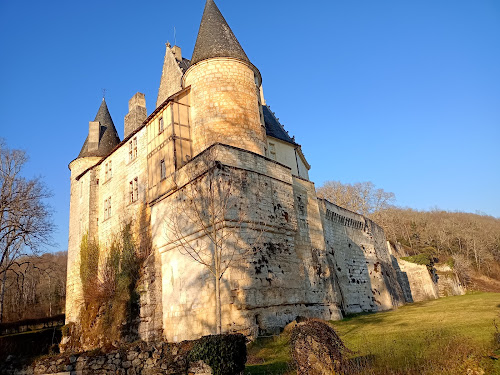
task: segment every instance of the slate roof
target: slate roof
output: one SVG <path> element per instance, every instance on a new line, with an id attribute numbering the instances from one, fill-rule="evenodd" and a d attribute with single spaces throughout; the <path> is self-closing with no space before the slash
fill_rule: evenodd
<path id="1" fill-rule="evenodd" d="M 183 61 L 177 61 L 177 63 L 183 73 L 185 73 L 190 66 L 190 60 L 183 57 L 182 60 Z"/>
<path id="2" fill-rule="evenodd" d="M 214 1 L 215 0 L 207 0 L 201 22 L 191 61 L 191 66 L 203 60 L 216 57 L 230 57 L 239 59 L 244 61 L 250 63 L 248 58 Z"/>
<path id="3" fill-rule="evenodd" d="M 100 126 L 99 144 L 97 150 L 90 152 L 88 149 L 88 135 L 77 158 L 84 157 L 89 157 L 93 156 L 102 157 L 106 156 L 120 143 L 120 139 L 118 135 L 104 98 L 103 98 L 102 102 L 94 120 L 95 121 L 99 121 L 101 128 Z"/>
<path id="4" fill-rule="evenodd" d="M 267 105 L 263 105 L 263 111 L 265 123 L 266 131 L 267 135 L 292 144 L 297 145 L 293 138 L 289 136 L 288 132 L 284 128 L 282 124 L 281 124 Z"/>

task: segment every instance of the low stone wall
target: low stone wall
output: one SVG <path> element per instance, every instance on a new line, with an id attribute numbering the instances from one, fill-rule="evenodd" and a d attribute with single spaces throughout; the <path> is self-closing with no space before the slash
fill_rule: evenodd
<path id="1" fill-rule="evenodd" d="M 202 361 L 190 362 L 189 354 L 196 341 L 185 341 L 180 343 L 151 343 L 141 342 L 104 353 L 100 351 L 94 351 L 75 354 L 66 353 L 43 358 L 36 360 L 28 367 L 21 369 L 16 368 L 14 358 L 9 358 L 4 363 L 0 364 L 0 374 L 22 375 L 63 374 L 73 375 L 110 374 L 137 375 L 141 374 L 148 375 L 159 374 L 182 375 L 207 375 L 213 373 L 211 368 Z M 244 366 L 244 361 L 239 365 Z"/>
<path id="2" fill-rule="evenodd" d="M 397 259 L 396 268 L 398 275 L 398 279 L 403 288 L 406 302 L 416 302 L 438 298 L 438 288 L 426 266 L 413 263 L 401 259 Z"/>
<path id="3" fill-rule="evenodd" d="M 440 265 L 435 265 L 436 273 L 438 277 L 438 289 L 439 297 L 444 297 L 457 295 L 461 295 L 465 294 L 465 289 L 463 285 L 460 281 L 456 273 L 447 265 L 443 264 L 438 264 Z"/>

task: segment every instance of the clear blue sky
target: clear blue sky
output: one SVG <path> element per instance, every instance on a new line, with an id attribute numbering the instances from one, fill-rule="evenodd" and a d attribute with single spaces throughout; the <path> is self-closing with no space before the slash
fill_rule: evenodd
<path id="1" fill-rule="evenodd" d="M 295 135 L 311 165 L 310 177 L 318 186 L 328 179 L 346 182 L 372 181 L 376 186 L 395 193 L 398 204 L 418 209 L 437 207 L 448 210 L 479 211 L 500 218 L 500 0 L 391 0 L 245 1 L 215 0 L 251 60 L 261 70 L 266 99 L 291 135 Z M 0 134 L 10 146 L 27 150 L 31 158 L 26 176 L 42 175 L 55 196 L 51 201 L 58 230 L 55 236 L 59 251 L 67 248 L 69 200 L 69 162 L 77 156 L 100 104 L 103 88 L 107 89 L 106 100 L 121 137 L 128 100 L 136 91 L 145 92 L 149 114 L 154 110 L 166 41 L 174 42 L 174 25 L 177 43 L 189 59 L 192 53 L 205 0 L 175 1 L 14 1 L 0 0 Z"/>

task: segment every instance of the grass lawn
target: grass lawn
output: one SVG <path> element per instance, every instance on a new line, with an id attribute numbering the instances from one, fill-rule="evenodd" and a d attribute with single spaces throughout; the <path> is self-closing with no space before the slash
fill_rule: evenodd
<path id="1" fill-rule="evenodd" d="M 493 337 L 495 330 L 493 323 L 495 317 L 500 324 L 500 293 L 473 293 L 462 296 L 457 296 L 406 305 L 397 310 L 349 317 L 341 321 L 331 322 L 348 348 L 354 352 L 352 357 L 363 369 L 359 369 L 354 373 L 365 374 L 468 374 L 483 374 L 500 374 L 500 359 L 495 359 L 500 353 L 493 345 Z M 285 374 L 290 367 L 289 336 L 285 333 L 276 338 L 257 340 L 249 349 L 248 374 Z"/>

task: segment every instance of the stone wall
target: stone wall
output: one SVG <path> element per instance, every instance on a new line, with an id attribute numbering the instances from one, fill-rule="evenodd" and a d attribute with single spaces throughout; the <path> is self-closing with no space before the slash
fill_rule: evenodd
<path id="1" fill-rule="evenodd" d="M 101 159 L 97 157 L 89 157 L 85 158 L 79 158 L 71 162 L 69 166 L 71 171 L 70 182 L 70 205 L 69 228 L 68 251 L 67 281 L 66 288 L 66 321 L 68 322 L 77 320 L 83 298 L 83 294 L 80 276 L 80 247 L 82 236 L 89 230 L 90 210 L 91 182 L 90 172 L 85 174 L 77 180 L 77 179 L 83 172 L 97 163 Z"/>
<path id="2" fill-rule="evenodd" d="M 434 281 L 426 266 L 405 261 L 401 259 L 398 259 L 394 265 L 397 271 L 401 284 L 404 285 L 405 297 L 406 302 L 417 302 L 431 299 L 435 299 L 439 297 L 437 284 Z"/>
<path id="3" fill-rule="evenodd" d="M 179 66 L 179 61 L 176 57 L 173 52 L 173 48 L 167 45 L 163 63 L 162 74 L 159 87 L 158 95 L 156 103 L 156 107 L 160 106 L 167 98 L 181 90 L 181 80 L 183 75 L 183 71 Z"/>
<path id="4" fill-rule="evenodd" d="M 335 268 L 342 296 L 343 308 L 346 313 L 355 313 L 365 311 L 376 311 L 390 309 L 403 304 L 404 300 L 403 292 L 398 282 L 396 273 L 391 263 L 390 255 L 387 249 L 385 235 L 382 229 L 372 221 L 360 215 L 335 205 L 325 200 L 320 200 L 320 204 L 326 245 L 326 253 L 330 262 Z"/>
<path id="5" fill-rule="evenodd" d="M 226 217 L 227 229 L 237 231 L 236 236 L 244 246 L 238 248 L 238 253 L 244 256 L 229 269 L 222 279 L 223 331 L 240 332 L 254 337 L 260 333 L 277 332 L 299 315 L 335 319 L 342 317 L 338 305 L 340 301 L 335 285 L 334 275 L 322 253 L 323 242 L 319 211 L 313 186 L 310 182 L 292 178 L 289 168 L 253 153 L 228 146 L 215 145 L 211 149 L 230 171 L 230 175 L 234 182 L 234 192 L 239 210 L 244 213 L 245 225 L 231 228 L 231 222 L 236 217 Z M 152 205 L 153 240 L 161 255 L 163 284 L 164 326 L 165 338 L 175 341 L 193 338 L 213 331 L 215 316 L 214 278 L 205 267 L 194 261 L 170 240 L 172 236 L 165 224 L 169 212 L 179 212 L 178 191 Z M 188 182 L 190 176 L 202 174 L 196 165 L 203 156 L 201 155 L 184 168 L 194 169 L 189 173 L 179 173 L 176 185 L 181 187 Z M 297 199 L 302 199 L 307 208 L 301 214 L 304 230 L 298 231 Z M 190 233 L 185 235 L 201 243 L 205 238 Z"/>
<path id="6" fill-rule="evenodd" d="M 119 148 L 106 158 L 78 158 L 70 164 L 71 172 L 70 231 L 68 249 L 68 268 L 66 310 L 66 322 L 78 322 L 83 296 L 80 277 L 80 246 L 83 235 L 89 233 L 89 238 L 99 242 L 101 251 L 100 256 L 100 266 L 106 259 L 108 250 L 126 223 L 131 222 L 140 252 L 152 252 L 151 239 L 150 210 L 146 203 L 147 199 L 147 149 L 146 128 L 142 128 Z M 161 315 L 161 282 L 160 269 L 157 261 L 158 255 L 153 252 L 146 263 L 140 283 L 141 309 L 139 316 L 139 330 L 141 337 L 146 340 L 157 338 L 161 331 L 162 322 Z M 111 214 L 105 214 L 108 200 L 111 199 Z M 111 162 L 111 173 L 108 169 Z M 132 149 L 128 146 L 132 142 Z"/>
<path id="7" fill-rule="evenodd" d="M 67 354 L 57 355 L 36 360 L 31 366 L 21 370 L 13 368 L 9 369 L 7 362 L 0 366 L 2 373 L 17 375 L 25 375 L 66 374 L 70 375 L 117 374 L 137 375 L 142 374 L 146 375 L 159 374 L 184 375 L 212 375 L 212 369 L 201 361 L 195 362 L 189 362 L 188 355 L 192 347 L 193 342 L 173 343 L 159 343 L 149 344 L 142 342 L 105 353 L 97 352 L 90 352 L 75 354 Z"/>
<path id="8" fill-rule="evenodd" d="M 439 297 L 444 297 L 456 295 L 461 295 L 465 294 L 465 289 L 463 285 L 460 281 L 457 274 L 447 265 L 435 265 L 437 279 L 438 293 Z"/>
<path id="9" fill-rule="evenodd" d="M 183 77 L 183 87 L 191 86 L 192 126 L 192 135 L 194 156 L 198 154 L 211 145 L 219 142 L 238 147 L 263 155 L 266 142 L 266 135 L 259 105 L 260 92 L 259 91 L 260 79 L 249 65 L 239 60 L 228 58 L 215 58 L 202 61 L 190 67 Z"/>

